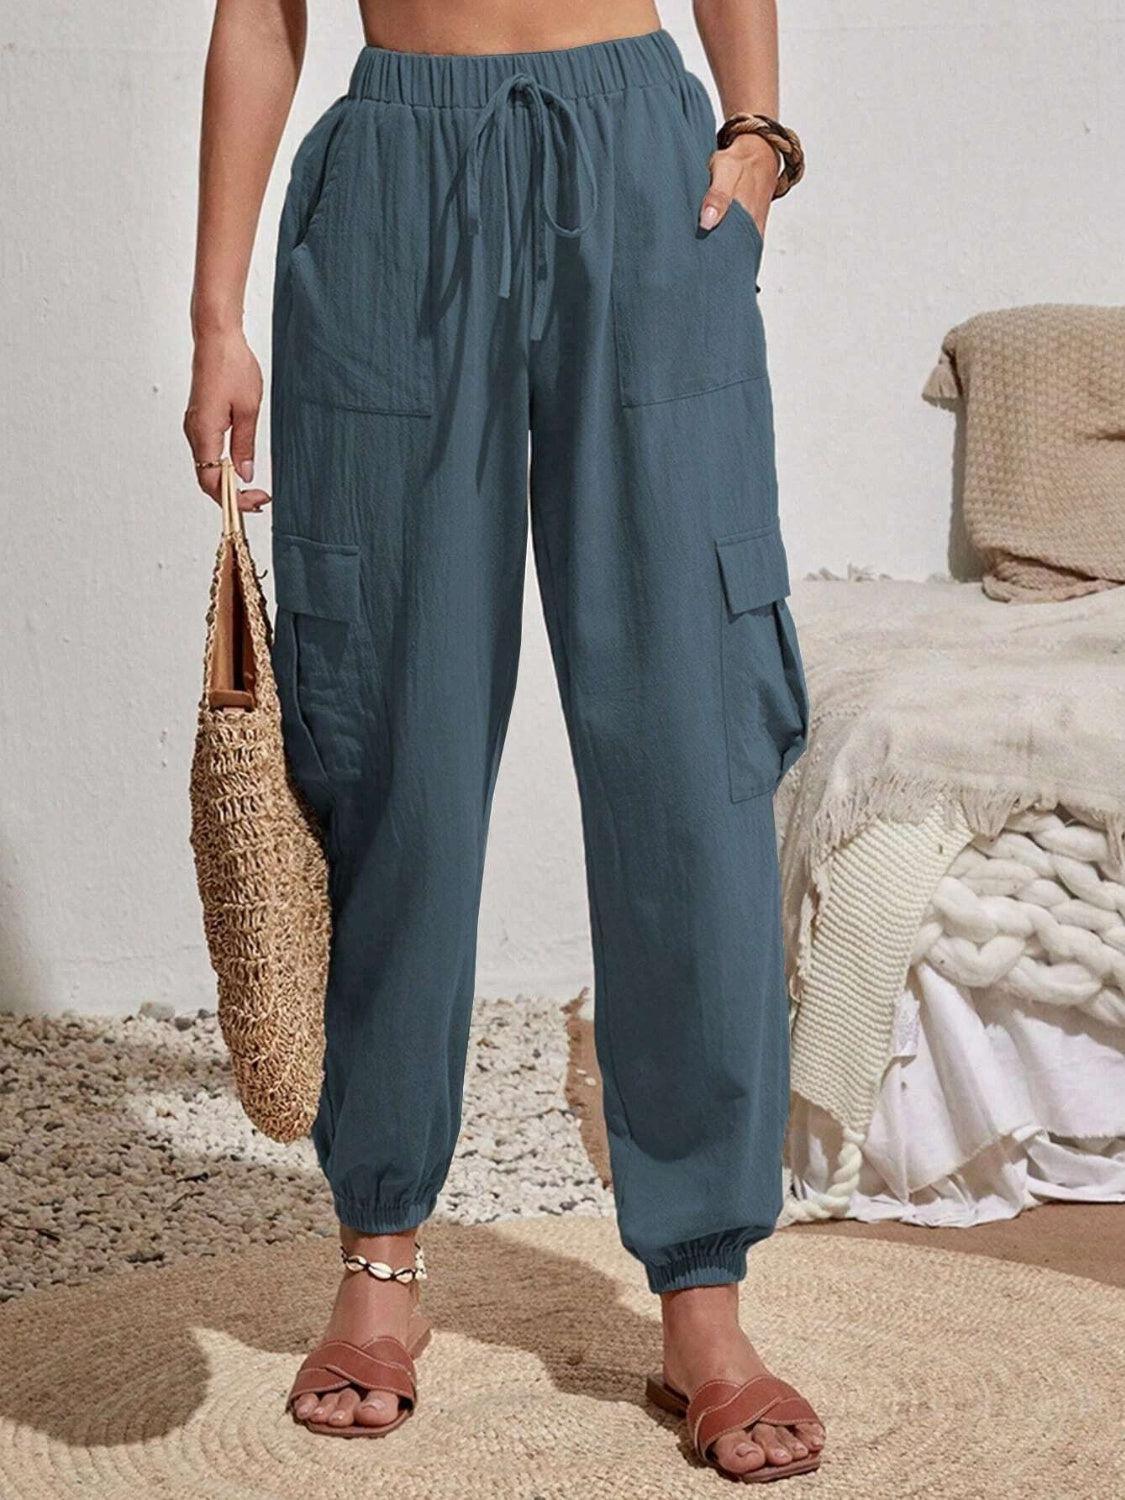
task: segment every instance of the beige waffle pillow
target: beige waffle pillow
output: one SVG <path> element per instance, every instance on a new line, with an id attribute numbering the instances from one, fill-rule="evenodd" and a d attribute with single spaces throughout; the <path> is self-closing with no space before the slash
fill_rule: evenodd
<path id="1" fill-rule="evenodd" d="M 993 598 L 1009 601 L 1061 600 L 1125 583 L 1125 307 L 1041 305 L 984 313 L 952 329 L 945 338 L 940 359 L 925 388 L 926 397 L 965 401 L 964 517 L 969 539 L 985 561 L 984 591 Z"/>

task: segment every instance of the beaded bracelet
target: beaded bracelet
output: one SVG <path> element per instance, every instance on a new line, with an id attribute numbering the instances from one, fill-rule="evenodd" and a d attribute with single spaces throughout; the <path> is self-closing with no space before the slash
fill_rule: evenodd
<path id="1" fill-rule="evenodd" d="M 738 136 L 751 134 L 760 136 L 774 148 L 781 161 L 779 175 L 772 196 L 775 200 L 783 196 L 804 176 L 805 164 L 804 152 L 799 138 L 795 132 L 769 117 L 759 114 L 738 113 L 727 118 L 716 133 L 717 148 L 724 151 Z"/>

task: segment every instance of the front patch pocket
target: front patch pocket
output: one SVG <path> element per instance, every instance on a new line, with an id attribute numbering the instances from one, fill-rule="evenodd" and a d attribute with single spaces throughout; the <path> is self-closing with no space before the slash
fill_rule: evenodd
<path id="1" fill-rule="evenodd" d="M 334 783 L 358 776 L 361 763 L 361 714 L 358 658 L 360 557 L 356 546 L 330 544 L 274 532 L 273 551 L 277 613 L 272 657 L 281 703 L 285 749 L 294 779 L 322 818 L 331 811 Z"/>
<path id="2" fill-rule="evenodd" d="M 408 127 L 410 111 L 380 111 L 360 101 L 346 101 L 316 200 L 299 215 L 306 228 L 291 249 L 284 268 L 287 308 L 282 376 L 297 399 L 344 410 L 414 417 L 430 416 L 433 403 L 432 340 L 429 327 L 429 193 L 417 170 L 417 141 Z"/>
<path id="3" fill-rule="evenodd" d="M 698 226 L 699 209 L 710 181 L 708 158 L 713 145 L 711 106 L 701 84 L 689 78 L 685 95 L 661 89 L 658 141 L 648 132 L 625 142 L 617 163 L 612 302 L 621 402 L 628 408 L 692 396 L 766 375 L 765 335 L 755 287 L 763 244 L 755 222 L 742 206 L 734 202 L 717 228 L 705 233 Z"/>
<path id="4" fill-rule="evenodd" d="M 779 529 L 775 527 L 718 541 L 716 545 L 722 597 L 721 639 L 723 687 L 731 797 L 736 802 L 774 791 L 785 772 L 804 751 L 808 730 L 808 699 L 795 628 L 786 601 L 789 590 L 787 563 Z"/>

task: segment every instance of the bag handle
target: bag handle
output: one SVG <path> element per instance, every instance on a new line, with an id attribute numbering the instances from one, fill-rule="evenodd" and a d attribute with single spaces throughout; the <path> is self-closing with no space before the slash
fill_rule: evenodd
<path id="1" fill-rule="evenodd" d="M 248 595 L 250 586 L 243 569 L 253 565 L 246 562 L 244 517 L 239 507 L 234 467 L 229 457 L 221 460 L 220 499 L 222 514 L 222 536 L 213 579 L 211 617 L 206 651 L 205 684 L 207 706 L 213 709 L 253 709 L 256 705 L 257 673 L 253 633 L 248 614 L 256 605 Z M 244 545 L 240 550 L 234 543 L 240 535 Z"/>
<path id="2" fill-rule="evenodd" d="M 243 515 L 239 507 L 233 462 L 226 456 L 221 461 L 220 497 L 223 519 L 223 536 L 232 537 L 238 532 L 245 534 Z"/>

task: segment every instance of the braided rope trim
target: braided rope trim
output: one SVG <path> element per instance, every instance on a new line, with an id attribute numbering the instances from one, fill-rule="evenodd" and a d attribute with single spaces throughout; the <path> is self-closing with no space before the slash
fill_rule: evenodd
<path id="1" fill-rule="evenodd" d="M 795 132 L 769 117 L 759 114 L 740 113 L 728 117 L 719 128 L 716 138 L 718 150 L 724 150 L 739 136 L 751 134 L 760 136 L 774 148 L 780 160 L 780 171 L 772 196 L 775 200 L 784 196 L 805 174 L 805 153 L 799 137 Z"/>
<path id="2" fill-rule="evenodd" d="M 347 1272 L 352 1273 L 363 1272 L 378 1281 L 393 1281 L 401 1283 L 410 1283 L 428 1279 L 421 1245 L 416 1245 L 413 1266 L 394 1268 L 382 1261 L 370 1261 L 363 1256 L 355 1253 L 349 1254 L 341 1247 L 340 1251 L 342 1262 Z"/>
<path id="3" fill-rule="evenodd" d="M 798 1198 L 792 1194 L 791 1185 L 787 1186 L 782 1209 L 776 1224 L 777 1229 L 794 1223 L 813 1223 L 846 1217 L 851 1201 L 859 1186 L 863 1162 L 863 1147 L 867 1133 L 844 1127 L 842 1135 L 843 1141 L 835 1169 L 827 1187 L 822 1190 L 806 1190 L 807 1196 Z"/>

